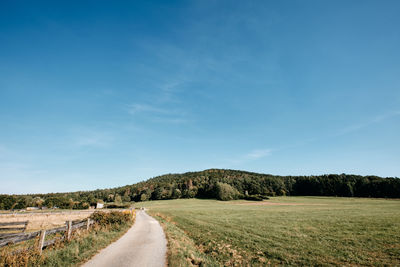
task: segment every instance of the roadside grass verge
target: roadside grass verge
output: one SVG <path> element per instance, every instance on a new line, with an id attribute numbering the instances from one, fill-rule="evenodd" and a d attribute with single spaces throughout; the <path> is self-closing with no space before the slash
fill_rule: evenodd
<path id="1" fill-rule="evenodd" d="M 136 204 L 149 208 L 151 214 L 163 224 L 168 239 L 170 250 L 168 255 L 171 266 L 191 266 L 187 263 L 192 251 L 200 251 L 193 257 L 202 259 L 201 265 L 191 261 L 191 265 L 212 266 L 265 266 L 269 265 L 344 266 L 372 266 L 400 266 L 400 200 L 321 197 L 277 197 L 265 202 L 241 201 L 224 202 L 212 200 L 187 199 L 145 202 Z"/>
<path id="2" fill-rule="evenodd" d="M 168 245 L 167 258 L 168 266 L 175 267 L 198 266 L 220 266 L 220 264 L 210 257 L 203 253 L 185 233 L 166 217 L 158 213 L 150 214 L 159 221 L 163 228 L 166 235 L 168 241 Z"/>
<path id="3" fill-rule="evenodd" d="M 43 262 L 40 266 L 77 266 L 77 265 L 87 261 L 99 251 L 118 239 L 133 225 L 130 223 L 111 227 L 102 227 L 98 226 L 88 233 L 80 233 L 76 232 L 77 237 L 72 239 L 69 243 L 64 244 L 60 247 L 56 247 L 47 251 L 44 255 L 45 258 Z"/>
<path id="4" fill-rule="evenodd" d="M 120 223 L 106 223 L 103 221 L 98 222 L 88 231 L 79 229 L 73 232 L 72 239 L 64 242 L 60 241 L 54 245 L 44 250 L 41 256 L 35 249 L 26 250 L 20 253 L 12 253 L 12 248 L 3 248 L 0 252 L 0 266 L 78 266 L 85 262 L 95 255 L 100 250 L 104 248 L 121 237 L 132 225 L 134 220 L 130 219 Z M 115 217 L 110 219 L 115 219 Z"/>

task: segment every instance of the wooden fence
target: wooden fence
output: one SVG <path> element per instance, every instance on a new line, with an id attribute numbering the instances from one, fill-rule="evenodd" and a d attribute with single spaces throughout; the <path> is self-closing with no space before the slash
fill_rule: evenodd
<path id="1" fill-rule="evenodd" d="M 39 236 L 39 241 L 37 249 L 41 253 L 44 248 L 49 246 L 53 244 L 59 240 L 70 240 L 72 236 L 72 231 L 76 229 L 83 228 L 89 230 L 90 226 L 95 222 L 88 218 L 84 220 L 72 221 L 67 221 L 65 226 L 60 227 L 51 229 L 43 230 L 38 231 L 29 233 L 0 233 L 0 248 L 10 244 L 14 244 L 22 242 L 33 239 Z M 57 233 L 64 233 L 64 236 L 54 238 L 46 241 L 46 236 L 48 236 Z M 1 223 L 0 226 L 4 226 L 17 225 L 22 223 L 20 222 L 11 222 L 9 223 Z M 9 227 L 3 229 L 13 230 L 17 230 L 16 227 Z M 17 229 L 21 230 L 22 226 Z M 26 227 L 26 222 L 25 227 Z"/>
<path id="2" fill-rule="evenodd" d="M 9 232 L 12 231 L 25 232 L 27 225 L 28 225 L 28 221 L 23 221 L 19 222 L 1 222 L 0 225 L 0 237 L 1 235 L 5 235 L 7 234 L 2 234 L 1 232 L 5 231 Z"/>

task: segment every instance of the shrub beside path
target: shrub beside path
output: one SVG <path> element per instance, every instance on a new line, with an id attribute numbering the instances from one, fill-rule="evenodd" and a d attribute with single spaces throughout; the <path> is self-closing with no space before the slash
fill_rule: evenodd
<path id="1" fill-rule="evenodd" d="M 166 263 L 167 242 L 162 228 L 158 222 L 144 211 L 141 210 L 136 213 L 136 220 L 134 226 L 118 240 L 99 252 L 99 253 L 82 266 L 85 267 L 97 267 L 120 266 L 133 266 L 164 267 Z"/>

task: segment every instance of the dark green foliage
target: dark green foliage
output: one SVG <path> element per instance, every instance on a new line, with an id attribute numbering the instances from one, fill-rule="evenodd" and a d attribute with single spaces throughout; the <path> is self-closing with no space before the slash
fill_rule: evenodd
<path id="1" fill-rule="evenodd" d="M 71 208 L 73 207 L 73 203 L 69 203 L 71 202 L 65 197 L 59 196 L 60 197 L 52 196 L 54 197 L 49 197 L 45 199 L 44 205 L 50 208 L 56 207 L 61 208 Z"/>
<path id="2" fill-rule="evenodd" d="M 165 199 L 170 199 L 172 194 L 171 190 L 169 188 L 165 188 L 162 186 L 155 188 L 154 192 L 152 194 L 152 199 L 156 200 Z"/>
<path id="3" fill-rule="evenodd" d="M 245 194 L 244 199 L 254 201 L 261 201 L 269 199 L 268 197 L 263 195 L 258 194 L 256 195 L 246 195 Z"/>
<path id="4" fill-rule="evenodd" d="M 130 206 L 130 204 L 107 204 L 106 203 L 105 208 L 110 209 L 122 209 L 129 208 Z"/>
<path id="5" fill-rule="evenodd" d="M 113 225 L 121 225 L 128 222 L 132 220 L 132 218 L 130 214 L 129 213 L 125 213 L 118 211 L 106 212 L 96 211 L 89 217 L 92 219 L 97 223 L 102 226 Z"/>
<path id="6" fill-rule="evenodd" d="M 382 178 L 374 176 L 364 176 L 344 174 L 338 175 L 334 174 L 315 176 L 279 176 L 232 170 L 211 169 L 198 172 L 190 172 L 182 174 L 169 174 L 153 178 L 136 184 L 110 189 L 104 189 L 84 192 L 82 191 L 67 193 L 24 195 L 0 195 L 0 208 L 9 210 L 24 208 L 30 206 L 39 206 L 37 199 L 44 200 L 43 206 L 70 209 L 85 208 L 89 205 L 94 205 L 99 201 L 109 202 L 141 201 L 165 199 L 192 198 L 216 198 L 216 183 L 224 183 L 234 188 L 240 193 L 241 197 L 257 199 L 267 196 L 281 196 L 285 195 L 302 196 L 332 196 L 357 197 L 400 198 L 400 178 Z"/>
<path id="7" fill-rule="evenodd" d="M 89 203 L 85 202 L 75 202 L 73 208 L 74 209 L 89 209 L 90 206 Z"/>
<path id="8" fill-rule="evenodd" d="M 20 200 L 16 197 L 18 196 L 0 195 L 0 205 L 2 209 L 8 210 L 12 209 L 17 205 Z"/>

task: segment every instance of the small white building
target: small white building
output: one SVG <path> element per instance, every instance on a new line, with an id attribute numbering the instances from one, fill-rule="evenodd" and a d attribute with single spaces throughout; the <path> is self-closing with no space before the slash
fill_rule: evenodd
<path id="1" fill-rule="evenodd" d="M 102 203 L 97 203 L 96 208 L 97 209 L 102 209 L 104 206 L 104 204 Z"/>

